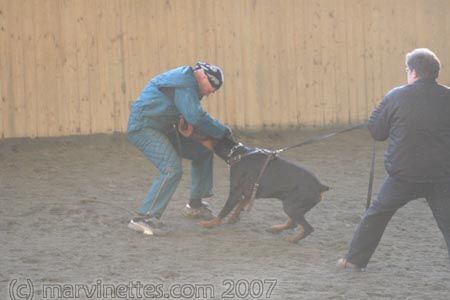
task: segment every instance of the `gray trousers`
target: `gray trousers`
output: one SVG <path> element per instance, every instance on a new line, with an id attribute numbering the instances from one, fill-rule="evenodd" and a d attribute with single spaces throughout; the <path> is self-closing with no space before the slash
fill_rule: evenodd
<path id="1" fill-rule="evenodd" d="M 349 251 L 346 257 L 348 261 L 363 268 L 366 267 L 371 257 L 379 243 L 386 227 L 389 221 L 396 211 L 410 201 L 420 198 L 425 198 L 429 205 L 446 242 L 450 258 L 450 181 L 445 183 L 414 183 L 402 181 L 391 177 L 387 177 L 384 182 L 377 198 L 371 205 L 366 212 L 357 228 L 350 245 Z"/>

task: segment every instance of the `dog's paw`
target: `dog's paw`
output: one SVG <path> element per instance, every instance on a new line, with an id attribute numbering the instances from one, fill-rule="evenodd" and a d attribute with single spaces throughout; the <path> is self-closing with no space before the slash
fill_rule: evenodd
<path id="1" fill-rule="evenodd" d="M 277 234 L 287 229 L 285 225 L 286 224 L 277 224 L 279 225 L 274 225 L 267 229 L 266 231 L 273 234 Z"/>
<path id="2" fill-rule="evenodd" d="M 228 224 L 234 224 L 240 221 L 240 218 L 237 216 L 233 214 L 233 215 L 230 216 L 227 221 Z"/>
<path id="3" fill-rule="evenodd" d="M 301 237 L 300 237 L 297 235 L 290 235 L 292 236 L 288 236 L 284 238 L 287 242 L 294 244 L 299 243 L 297 242 L 303 238 Z"/>
<path id="4" fill-rule="evenodd" d="M 202 221 L 198 223 L 198 224 L 204 228 L 212 228 L 217 226 L 221 224 L 221 219 L 217 218 L 214 218 L 214 219 L 207 221 Z"/>

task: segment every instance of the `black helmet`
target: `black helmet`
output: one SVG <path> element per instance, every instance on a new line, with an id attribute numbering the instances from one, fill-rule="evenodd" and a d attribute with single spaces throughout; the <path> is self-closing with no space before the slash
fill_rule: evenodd
<path id="1" fill-rule="evenodd" d="M 224 81 L 224 76 L 223 72 L 221 68 L 217 66 L 208 64 L 209 63 L 198 61 L 195 66 L 193 70 L 198 70 L 203 69 L 210 83 L 215 90 L 217 90 L 220 88 Z"/>

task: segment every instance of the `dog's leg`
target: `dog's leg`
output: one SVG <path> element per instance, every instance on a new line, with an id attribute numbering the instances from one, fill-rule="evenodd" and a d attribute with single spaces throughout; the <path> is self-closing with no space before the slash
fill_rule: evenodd
<path id="1" fill-rule="evenodd" d="M 213 220 L 199 222 L 198 224 L 203 227 L 206 228 L 212 228 L 221 224 L 223 219 L 234 209 L 239 202 L 240 198 L 240 195 L 243 193 L 239 190 L 235 190 L 233 185 L 231 183 L 230 185 L 230 193 L 224 207 L 216 218 L 211 219 Z"/>
<path id="2" fill-rule="evenodd" d="M 236 223 L 239 221 L 239 217 L 241 212 L 244 208 L 246 205 L 248 201 L 247 201 L 244 199 L 242 199 L 239 203 L 235 209 L 230 215 L 230 216 L 228 219 L 227 223 L 232 224 Z"/>
<path id="3" fill-rule="evenodd" d="M 289 229 L 295 227 L 295 223 L 293 219 L 289 217 L 286 223 L 282 224 L 278 224 L 273 226 L 270 228 L 270 232 L 276 234 L 281 232 L 281 231 Z"/>
<path id="4" fill-rule="evenodd" d="M 313 227 L 308 223 L 304 217 L 303 216 L 299 223 L 299 228 L 297 233 L 293 235 L 286 237 L 286 240 L 291 243 L 296 243 L 301 240 L 305 238 L 314 231 Z"/>
<path id="5" fill-rule="evenodd" d="M 222 219 L 218 217 L 216 217 L 212 219 L 211 220 L 199 222 L 198 224 L 205 228 L 212 228 L 217 226 L 221 224 L 222 223 Z"/>

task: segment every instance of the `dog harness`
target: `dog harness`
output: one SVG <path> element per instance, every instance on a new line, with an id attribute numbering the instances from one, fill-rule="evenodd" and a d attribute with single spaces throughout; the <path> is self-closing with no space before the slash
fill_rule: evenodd
<path id="1" fill-rule="evenodd" d="M 227 163 L 230 168 L 234 165 L 239 162 L 244 158 L 251 155 L 258 154 L 262 154 L 267 156 L 262 167 L 254 184 L 251 192 L 250 197 L 244 197 L 243 201 L 247 201 L 247 211 L 250 211 L 253 205 L 259 187 L 259 183 L 270 161 L 276 157 L 277 153 L 276 151 L 271 151 L 267 149 L 262 149 L 258 148 L 252 151 L 246 153 L 233 156 L 233 153 L 238 149 L 244 146 L 240 143 L 239 143 L 233 147 L 228 155 L 229 159 L 228 158 Z"/>

